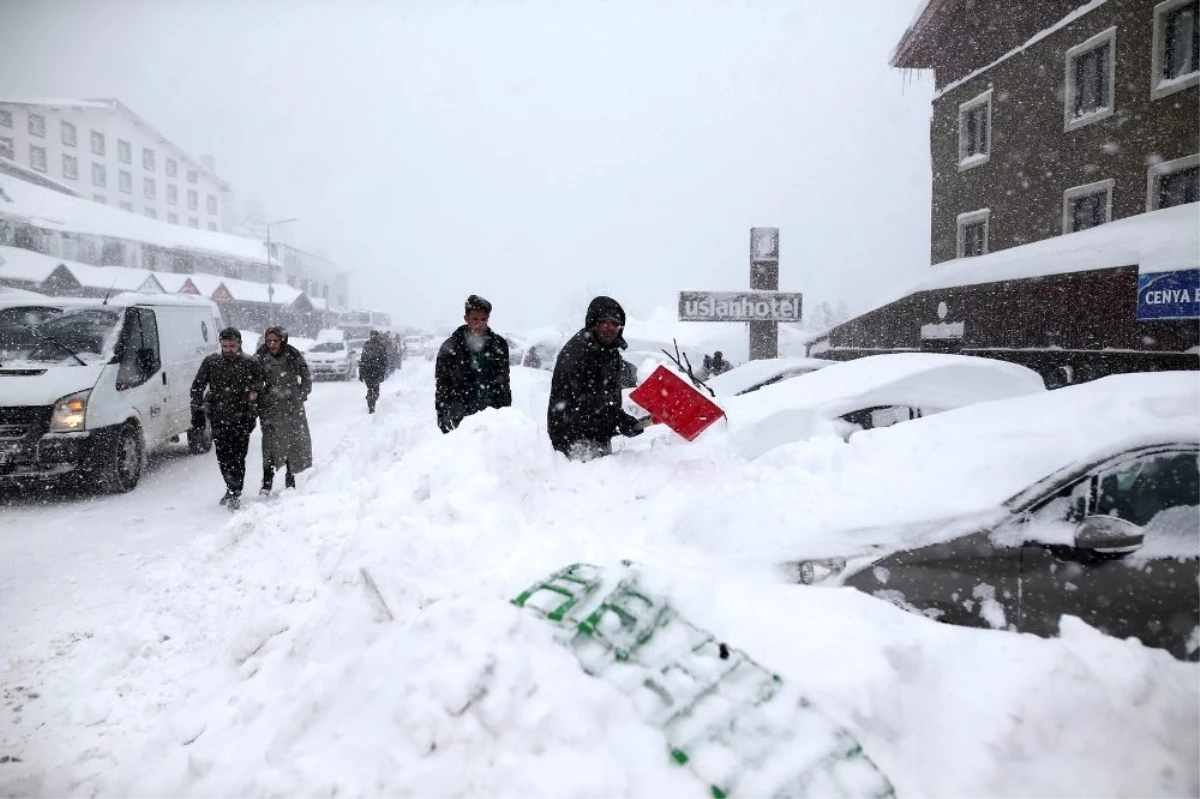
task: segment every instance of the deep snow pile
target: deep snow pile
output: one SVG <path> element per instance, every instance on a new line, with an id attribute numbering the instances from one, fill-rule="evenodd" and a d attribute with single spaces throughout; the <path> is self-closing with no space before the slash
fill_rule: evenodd
<path id="1" fill-rule="evenodd" d="M 507 601 L 542 576 L 575 561 L 610 564 L 629 557 L 645 565 L 682 613 L 803 688 L 817 706 L 854 731 L 902 795 L 1196 795 L 1200 720 L 1196 667 L 1065 619 L 1060 640 L 942 626 L 849 590 L 784 585 L 769 564 L 739 559 L 740 543 L 763 516 L 742 520 L 732 503 L 739 490 L 753 491 L 754 503 L 787 507 L 808 478 L 836 469 L 849 445 L 834 438 L 788 446 L 794 459 L 784 481 L 771 480 L 771 462 L 748 464 L 717 445 L 667 446 L 636 440 L 614 457 L 587 464 L 568 463 L 551 451 L 543 433 L 546 372 L 514 370 L 515 408 L 477 415 L 447 437 L 432 422 L 431 364 L 411 361 L 386 388 L 379 415 L 352 415 L 335 457 L 306 474 L 296 495 L 249 505 L 180 560 L 153 574 L 128 611 L 78 644 L 75 673 L 42 687 L 46 726 L 15 763 L 0 765 L 0 795 L 341 795 L 708 796 L 708 787 L 669 760 L 663 734 L 645 725 L 620 692 L 582 672 L 573 656 L 553 641 L 550 627 Z M 714 496 L 723 505 L 720 524 L 695 535 L 698 516 Z M 828 496 L 824 514 L 836 516 L 838 497 Z"/>

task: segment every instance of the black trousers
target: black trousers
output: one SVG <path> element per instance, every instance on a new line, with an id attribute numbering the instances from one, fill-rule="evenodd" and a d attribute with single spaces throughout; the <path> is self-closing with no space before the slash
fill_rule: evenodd
<path id="1" fill-rule="evenodd" d="M 277 469 L 268 462 L 270 461 L 264 460 L 263 477 L 263 483 L 262 487 L 268 490 L 272 488 Z M 285 479 L 285 487 L 295 487 L 295 478 L 290 466 L 290 461 L 285 461 L 286 470 Z"/>
<path id="2" fill-rule="evenodd" d="M 245 463 L 248 451 L 249 441 L 253 426 L 235 425 L 213 425 L 213 437 L 219 466 L 229 492 L 239 494 L 243 491 L 246 467 Z"/>
<path id="3" fill-rule="evenodd" d="M 364 380 L 367 388 L 366 400 L 369 408 L 374 408 L 380 394 L 380 389 L 381 381 Z"/>

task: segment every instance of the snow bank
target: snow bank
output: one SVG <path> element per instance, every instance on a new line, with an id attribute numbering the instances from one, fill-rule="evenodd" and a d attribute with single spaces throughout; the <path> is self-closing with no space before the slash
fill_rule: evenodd
<path id="1" fill-rule="evenodd" d="M 915 439 L 895 434 L 952 413 L 853 438 L 794 443 L 748 464 L 706 435 L 690 447 L 657 445 L 648 435 L 628 441 L 614 457 L 582 465 L 553 454 L 544 435 L 547 372 L 514 370 L 514 408 L 475 415 L 446 437 L 432 423 L 431 363 L 412 362 L 386 386 L 379 414 L 347 416 L 344 438 L 331 458 L 302 476 L 298 492 L 275 501 L 250 503 L 218 532 L 200 537 L 188 555 L 152 570 L 133 606 L 71 644 L 72 673 L 41 672 L 45 722 L 19 762 L 0 766 L 0 793 L 56 795 L 334 795 L 709 796 L 709 789 L 669 759 L 661 733 L 644 725 L 622 695 L 584 674 L 543 623 L 507 601 L 539 578 L 571 562 L 611 563 L 631 557 L 653 572 L 681 612 L 803 688 L 819 708 L 853 730 L 902 795 L 1195 795 L 1200 700 L 1196 667 L 1065 619 L 1060 640 L 942 626 L 852 591 L 783 585 L 773 571 L 740 555 L 768 529 L 804 549 L 812 532 L 856 509 L 860 517 L 891 521 L 893 487 L 858 482 L 873 457 L 877 478 L 907 470 Z M 1114 427 L 1191 412 L 1174 404 L 1151 409 L 1118 391 L 1111 398 Z"/>

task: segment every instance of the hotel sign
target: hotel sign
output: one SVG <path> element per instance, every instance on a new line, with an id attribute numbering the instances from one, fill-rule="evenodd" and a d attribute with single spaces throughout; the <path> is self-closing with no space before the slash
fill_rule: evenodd
<path id="1" fill-rule="evenodd" d="M 684 321 L 797 323 L 801 321 L 802 309 L 802 294 L 764 290 L 760 291 L 730 292 L 685 291 L 679 293 L 679 320 Z"/>

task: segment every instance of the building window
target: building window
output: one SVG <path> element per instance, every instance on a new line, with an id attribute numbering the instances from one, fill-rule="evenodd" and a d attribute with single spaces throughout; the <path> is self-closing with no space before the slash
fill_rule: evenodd
<path id="1" fill-rule="evenodd" d="M 30 168 L 41 173 L 46 171 L 46 151 L 44 147 L 30 145 Z"/>
<path id="2" fill-rule="evenodd" d="M 1113 93 L 1115 62 L 1116 30 L 1115 26 L 1069 49 L 1066 55 L 1065 130 L 1071 130 L 1111 116 L 1114 109 Z"/>
<path id="3" fill-rule="evenodd" d="M 207 195 L 207 213 L 215 215 L 218 211 L 218 207 L 217 198 L 212 195 Z"/>
<path id="4" fill-rule="evenodd" d="M 985 92 L 959 106 L 959 169 L 967 169 L 987 162 L 990 157 L 991 131 L 991 111 L 992 89 Z"/>
<path id="5" fill-rule="evenodd" d="M 199 227 L 199 220 L 196 218 L 188 218 L 188 227 L 198 229 Z"/>
<path id="6" fill-rule="evenodd" d="M 121 170 L 119 173 L 119 189 L 121 192 L 130 193 L 132 192 L 132 176 L 129 171 Z"/>
<path id="7" fill-rule="evenodd" d="M 28 130 L 30 135 L 41 138 L 45 138 L 45 119 L 42 115 L 30 113 L 28 117 Z"/>
<path id="8" fill-rule="evenodd" d="M 4 109 L 0 109 L 0 127 L 6 127 L 11 128 L 13 125 L 12 110 Z"/>
<path id="9" fill-rule="evenodd" d="M 179 219 L 178 214 L 174 213 L 168 213 L 167 217 L 167 221 L 172 224 L 179 224 Z"/>
<path id="10" fill-rule="evenodd" d="M 118 158 L 121 163 L 130 164 L 132 163 L 132 150 L 131 145 L 129 142 L 122 140 L 118 140 Z"/>
<path id="11" fill-rule="evenodd" d="M 97 155 L 104 156 L 106 151 L 105 134 L 93 130 L 90 134 L 91 144 L 91 152 Z"/>
<path id="12" fill-rule="evenodd" d="M 121 201 L 119 204 L 120 209 L 126 211 L 132 212 L 133 208 L 132 203 L 125 201 Z"/>
<path id="13" fill-rule="evenodd" d="M 174 184 L 167 184 L 166 191 L 167 202 L 173 205 L 178 203 L 178 187 Z"/>
<path id="14" fill-rule="evenodd" d="M 1195 202 L 1200 198 L 1200 154 L 1189 156 L 1157 164 L 1149 168 L 1148 176 L 1147 209 L 1149 211 Z"/>
<path id="15" fill-rule="evenodd" d="M 1114 184 L 1113 179 L 1110 179 L 1072 188 L 1064 191 L 1062 229 L 1064 234 L 1081 231 L 1107 223 L 1111 220 L 1112 193 Z"/>
<path id="16" fill-rule="evenodd" d="M 156 181 L 152 178 L 146 177 L 148 178 L 144 178 L 143 186 L 144 190 L 144 197 L 147 199 L 156 199 Z"/>
<path id="17" fill-rule="evenodd" d="M 155 171 L 156 167 L 156 155 L 154 150 L 149 148 L 143 148 L 143 166 L 146 171 Z"/>
<path id="18" fill-rule="evenodd" d="M 1200 82 L 1200 0 L 1165 0 L 1154 7 L 1153 29 L 1151 87 L 1151 97 L 1156 100 Z"/>
<path id="19" fill-rule="evenodd" d="M 188 190 L 188 206 L 189 210 L 199 210 L 198 197 L 198 192 L 195 190 Z"/>
<path id="20" fill-rule="evenodd" d="M 62 159 L 62 166 L 64 177 L 71 179 L 78 179 L 78 160 L 76 156 L 67 154 L 63 154 Z"/>
<path id="21" fill-rule="evenodd" d="M 93 163 L 92 166 L 92 181 L 93 185 L 102 187 L 106 186 L 106 169 L 103 164 Z"/>
<path id="22" fill-rule="evenodd" d="M 988 233 L 990 213 L 990 208 L 959 214 L 957 218 L 957 258 L 985 255 L 988 251 Z"/>
<path id="23" fill-rule="evenodd" d="M 198 179 L 198 173 L 192 169 L 187 172 L 187 182 L 192 183 L 197 183 Z"/>
<path id="24" fill-rule="evenodd" d="M 0 137 L 0 156 L 11 160 L 14 159 L 14 143 L 12 138 L 6 137 Z"/>
<path id="25" fill-rule="evenodd" d="M 61 139 L 63 145 L 73 147 L 77 146 L 77 133 L 76 126 L 69 122 L 61 121 Z"/>
<path id="26" fill-rule="evenodd" d="M 153 219 L 157 219 L 157 213 L 155 209 L 147 206 L 144 210 L 146 217 Z"/>
<path id="27" fill-rule="evenodd" d="M 177 160 L 169 158 L 165 160 L 165 172 L 168 177 L 177 177 Z"/>
<path id="28" fill-rule="evenodd" d="M 216 223 L 212 222 L 208 222 L 207 227 L 208 231 L 217 232 L 218 230 Z"/>

